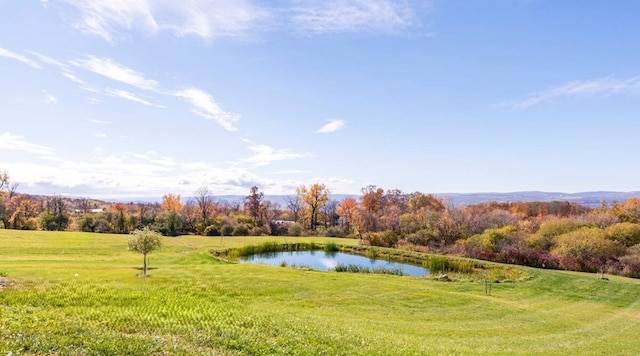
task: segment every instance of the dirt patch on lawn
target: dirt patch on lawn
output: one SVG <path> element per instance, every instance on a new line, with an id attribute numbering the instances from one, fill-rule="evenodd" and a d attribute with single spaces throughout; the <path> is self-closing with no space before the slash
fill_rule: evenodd
<path id="1" fill-rule="evenodd" d="M 9 287 L 13 284 L 11 280 L 7 277 L 0 277 L 0 291 L 5 289 Z"/>

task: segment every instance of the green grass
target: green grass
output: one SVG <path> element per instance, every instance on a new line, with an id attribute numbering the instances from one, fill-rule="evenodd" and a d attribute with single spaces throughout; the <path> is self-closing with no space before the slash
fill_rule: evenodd
<path id="1" fill-rule="evenodd" d="M 522 268 L 531 278 L 518 282 L 493 284 L 491 296 L 484 295 L 481 282 L 466 281 L 445 283 L 428 278 L 402 277 L 390 275 L 324 272 L 248 264 L 225 263 L 210 256 L 210 249 L 222 250 L 273 241 L 280 243 L 357 244 L 356 240 L 320 238 L 226 237 L 193 237 L 165 238 L 163 249 L 150 255 L 150 278 L 136 277 L 142 264 L 142 255 L 127 251 L 127 236 L 61 232 L 27 232 L 0 230 L 0 269 L 13 283 L 0 292 L 0 355 L 17 354 L 301 354 L 308 355 L 331 354 L 353 355 L 424 354 L 532 354 L 597 354 L 634 355 L 640 350 L 640 281 L 616 277 L 604 282 L 595 275 Z"/>

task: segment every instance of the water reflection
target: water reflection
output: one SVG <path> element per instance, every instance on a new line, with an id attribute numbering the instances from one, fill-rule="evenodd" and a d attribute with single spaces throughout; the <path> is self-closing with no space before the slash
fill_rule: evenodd
<path id="1" fill-rule="evenodd" d="M 241 263 L 254 263 L 278 266 L 284 265 L 291 266 L 305 266 L 314 269 L 324 271 L 335 270 L 337 265 L 356 265 L 362 267 L 367 267 L 372 270 L 381 269 L 400 269 L 404 275 L 417 276 L 424 276 L 429 274 L 429 270 L 424 267 L 401 263 L 371 258 L 334 251 L 330 252 L 320 251 L 286 251 L 273 253 L 257 254 L 239 259 Z"/>

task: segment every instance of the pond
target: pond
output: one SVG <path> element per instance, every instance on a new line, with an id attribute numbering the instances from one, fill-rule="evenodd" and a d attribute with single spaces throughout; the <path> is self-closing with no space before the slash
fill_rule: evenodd
<path id="1" fill-rule="evenodd" d="M 303 266 L 322 271 L 328 271 L 335 270 L 336 266 L 341 265 L 355 265 L 373 270 L 378 269 L 397 269 L 401 270 L 403 275 L 423 277 L 430 274 L 428 269 L 424 267 L 378 259 L 372 259 L 367 257 L 338 252 L 312 251 L 286 251 L 280 252 L 253 255 L 239 258 L 239 262 L 244 263 L 253 263 L 277 266 L 287 265 L 288 266 Z"/>

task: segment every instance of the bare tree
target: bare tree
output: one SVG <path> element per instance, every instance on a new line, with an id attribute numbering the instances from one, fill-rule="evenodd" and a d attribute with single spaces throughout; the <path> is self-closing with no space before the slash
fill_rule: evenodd
<path id="1" fill-rule="evenodd" d="M 303 203 L 298 195 L 294 195 L 296 196 L 285 196 L 284 200 L 287 208 L 290 212 L 291 213 L 291 217 L 295 223 L 299 221 L 303 206 Z"/>
<path id="2" fill-rule="evenodd" d="M 338 222 L 339 217 L 337 213 L 338 201 L 334 200 L 329 200 L 322 208 L 321 210 L 323 214 L 324 222 L 325 227 L 336 226 Z"/>
<path id="3" fill-rule="evenodd" d="M 201 219 L 205 225 L 207 224 L 214 211 L 214 198 L 208 188 L 203 186 L 195 192 L 195 199 L 200 215 Z"/>

